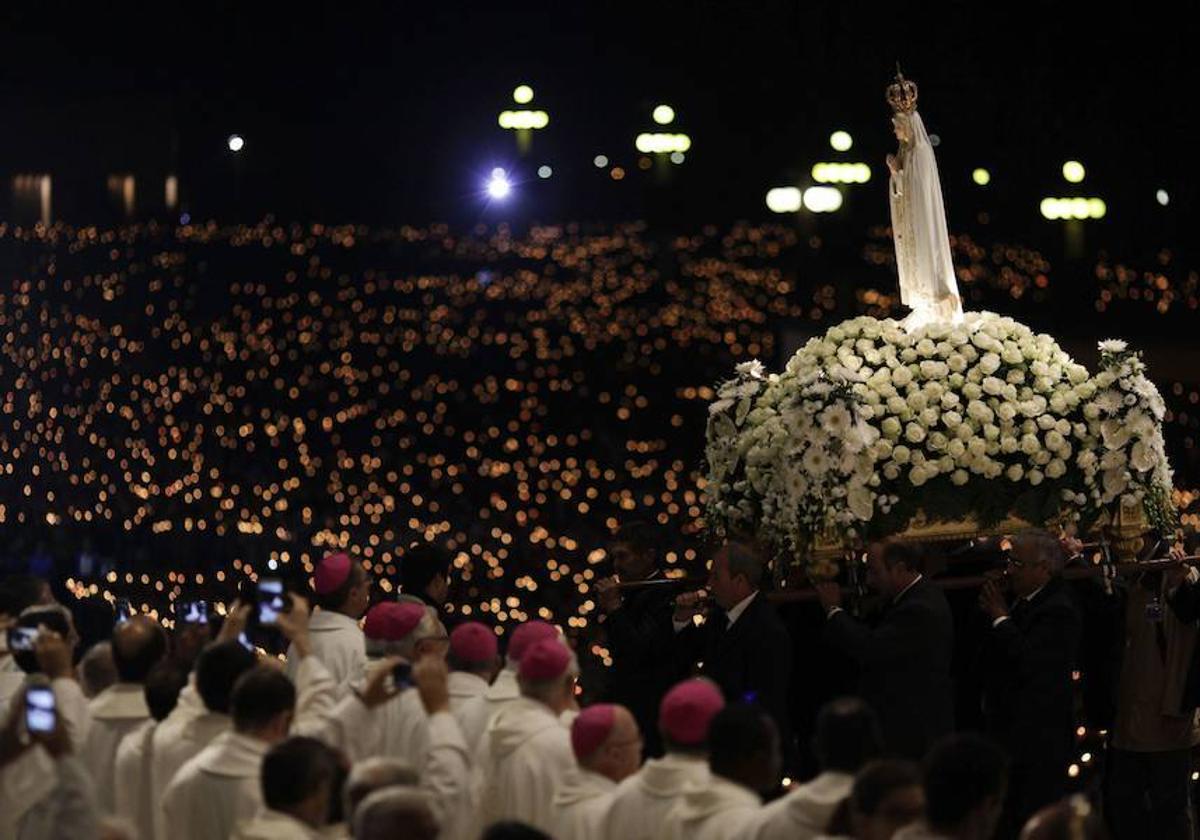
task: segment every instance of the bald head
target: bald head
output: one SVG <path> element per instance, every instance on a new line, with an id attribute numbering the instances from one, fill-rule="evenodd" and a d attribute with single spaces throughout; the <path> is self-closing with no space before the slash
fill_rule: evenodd
<path id="1" fill-rule="evenodd" d="M 167 640 L 166 633 L 158 622 L 145 615 L 138 615 L 115 625 L 111 643 L 114 664 L 120 681 L 128 683 L 143 683 L 153 667 L 167 655 Z"/>
<path id="2" fill-rule="evenodd" d="M 602 738 L 597 746 L 592 747 L 582 756 L 577 748 L 577 761 L 581 767 L 618 782 L 636 772 L 641 762 L 642 739 L 635 717 L 623 706 L 615 705 L 607 708 L 611 709 L 600 729 L 593 736 L 593 741 Z M 578 744 L 580 739 L 572 738 Z"/>

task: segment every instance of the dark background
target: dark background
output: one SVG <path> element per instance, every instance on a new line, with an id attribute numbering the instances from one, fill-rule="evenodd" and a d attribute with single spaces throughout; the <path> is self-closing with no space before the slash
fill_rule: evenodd
<path id="1" fill-rule="evenodd" d="M 1194 27 L 1180 8 L 1164 3 L 1068 4 L 720 2 L 398 3 L 29 3 L 0 12 L 0 174 L 52 173 L 56 217 L 93 220 L 113 209 L 103 186 L 108 173 L 137 174 L 139 214 L 161 213 L 162 177 L 178 172 L 184 208 L 195 215 L 250 218 L 274 211 L 280 218 L 396 222 L 648 217 L 678 224 L 767 215 L 762 199 L 768 187 L 801 182 L 813 162 L 830 157 L 830 131 L 845 127 L 857 141 L 848 156 L 874 165 L 874 180 L 858 190 L 847 215 L 870 223 L 887 219 L 883 157 L 893 145 L 883 93 L 898 59 L 921 86 L 923 117 L 942 142 L 938 150 L 952 228 L 975 224 L 979 208 L 1009 235 L 1035 237 L 1048 226 L 1036 210 L 1043 195 L 1098 194 L 1110 205 L 1102 239 L 1110 247 L 1154 248 L 1190 227 L 1196 207 L 1192 173 L 1197 121 Z M 649 110 L 660 101 L 672 104 L 695 147 L 665 185 L 636 169 L 635 134 L 653 128 Z M 529 83 L 552 119 L 524 160 L 495 119 L 518 83 Z M 486 207 L 480 184 L 497 164 L 525 182 L 503 207 Z M 1060 176 L 1067 158 L 1083 160 L 1089 178 L 1073 192 Z M 233 131 L 246 137 L 235 201 L 234 166 L 224 140 Z M 618 183 L 590 163 L 599 152 L 628 169 L 630 176 Z M 991 169 L 993 184 L 983 192 L 969 181 L 975 165 Z M 543 183 L 533 173 L 544 162 L 554 167 L 555 178 Z M 1159 188 L 1170 191 L 1171 207 L 1160 209 L 1153 196 Z"/>

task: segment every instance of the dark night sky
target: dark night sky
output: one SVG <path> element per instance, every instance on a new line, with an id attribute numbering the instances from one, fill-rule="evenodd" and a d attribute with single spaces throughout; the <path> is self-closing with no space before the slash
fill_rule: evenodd
<path id="1" fill-rule="evenodd" d="M 977 164 L 991 167 L 996 214 L 1032 223 L 1039 197 L 1061 182 L 1061 161 L 1076 156 L 1088 165 L 1088 185 L 1109 200 L 1112 223 L 1135 229 L 1156 213 L 1155 189 L 1169 188 L 1176 217 L 1190 219 L 1194 212 L 1195 29 L 1167 4 L 1135 3 L 1101 15 L 1098 4 L 705 2 L 466 4 L 238 2 L 194 4 L 32 4 L 0 13 L 0 172 L 48 171 L 56 175 L 56 208 L 86 212 L 109 172 L 132 171 L 148 179 L 178 170 L 187 202 L 196 212 L 230 212 L 233 173 L 223 139 L 234 130 L 246 136 L 239 214 L 275 209 L 283 217 L 408 220 L 467 219 L 478 213 L 478 179 L 497 163 L 528 179 L 541 162 L 556 168 L 552 182 L 528 184 L 519 199 L 528 215 L 576 217 L 669 213 L 721 220 L 760 212 L 765 189 L 794 180 L 828 152 L 828 133 L 846 127 L 856 138 L 855 152 L 876 166 L 893 144 L 882 94 L 897 58 L 920 84 L 925 122 L 944 139 L 938 152 L 949 197 L 970 190 L 969 173 Z M 652 128 L 648 111 L 659 100 L 673 104 L 696 145 L 668 190 L 652 190 L 648 176 L 615 184 L 590 164 L 598 152 L 632 168 L 634 134 Z M 552 122 L 524 161 L 494 119 L 520 81 L 533 85 Z"/>

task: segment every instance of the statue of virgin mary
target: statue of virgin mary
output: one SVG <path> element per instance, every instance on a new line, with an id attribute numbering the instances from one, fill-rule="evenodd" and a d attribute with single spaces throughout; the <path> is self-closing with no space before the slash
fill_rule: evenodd
<path id="1" fill-rule="evenodd" d="M 897 155 L 888 155 L 887 162 L 891 174 L 889 186 L 892 225 L 899 278 L 901 301 L 912 310 L 902 323 L 910 331 L 933 322 L 961 322 L 963 313 L 952 262 L 944 207 L 937 166 L 931 143 L 916 107 L 918 94 L 916 84 L 906 79 L 898 71 L 896 81 L 887 89 L 887 99 L 893 110 L 893 127 L 900 145 Z"/>

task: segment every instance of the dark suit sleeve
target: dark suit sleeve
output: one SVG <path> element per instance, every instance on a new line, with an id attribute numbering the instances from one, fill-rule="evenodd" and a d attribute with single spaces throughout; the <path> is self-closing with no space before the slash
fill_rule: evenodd
<path id="1" fill-rule="evenodd" d="M 766 631 L 761 638 L 745 650 L 750 685 L 757 691 L 759 704 L 768 711 L 782 727 L 788 720 L 788 695 L 792 663 L 791 640 L 784 626 L 776 621 L 764 624 Z"/>
<path id="2" fill-rule="evenodd" d="M 1068 667 L 1074 660 L 1081 628 L 1081 619 L 1077 611 L 1069 601 L 1059 600 L 1036 612 L 1031 618 L 1029 626 L 1023 631 L 1011 617 L 992 629 L 988 650 L 1005 663 L 1026 672 L 1038 672 Z"/>
<path id="3" fill-rule="evenodd" d="M 909 652 L 915 637 L 919 637 L 924 622 L 923 609 L 916 601 L 910 601 L 899 604 L 879 626 L 873 629 L 854 618 L 844 610 L 837 612 L 826 621 L 825 637 L 831 644 L 853 658 L 860 666 L 867 667 L 905 657 Z"/>
<path id="4" fill-rule="evenodd" d="M 650 664 L 669 654 L 674 645 L 674 632 L 670 612 L 656 604 L 654 609 L 638 610 L 622 608 L 616 610 L 607 617 L 605 626 L 611 649 L 616 656 L 639 665 Z"/>
<path id="5" fill-rule="evenodd" d="M 1174 594 L 1167 601 L 1180 621 L 1186 623 L 1194 623 L 1200 620 L 1200 584 L 1184 581 L 1176 590 Z"/>

